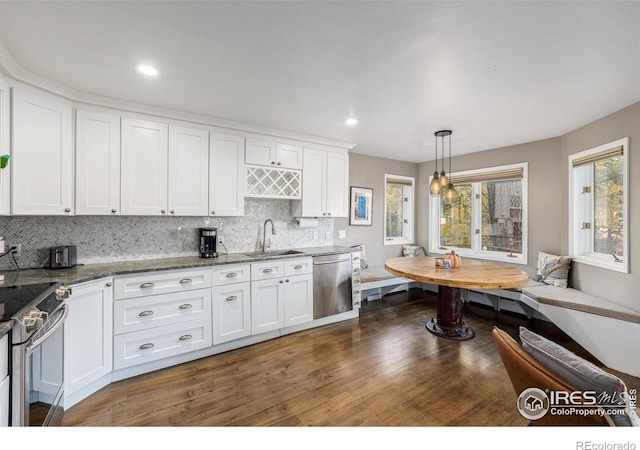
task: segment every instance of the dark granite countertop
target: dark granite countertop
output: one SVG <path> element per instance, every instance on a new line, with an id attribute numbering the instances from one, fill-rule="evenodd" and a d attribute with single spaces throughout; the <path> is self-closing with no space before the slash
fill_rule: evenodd
<path id="1" fill-rule="evenodd" d="M 344 253 L 349 253 L 355 250 L 349 247 L 333 246 L 322 246 L 291 249 L 301 253 L 280 255 L 276 254 L 269 254 L 254 256 L 248 256 L 244 253 L 233 253 L 215 258 L 201 258 L 196 256 L 143 260 L 113 262 L 107 263 L 79 265 L 69 269 L 29 269 L 6 271 L 0 271 L 0 275 L 4 275 L 4 283 L 0 282 L 0 286 L 13 286 L 53 282 L 59 282 L 69 285 L 106 277 L 152 271 L 208 267 L 218 265 L 248 263 L 277 259 L 284 259 Z"/>

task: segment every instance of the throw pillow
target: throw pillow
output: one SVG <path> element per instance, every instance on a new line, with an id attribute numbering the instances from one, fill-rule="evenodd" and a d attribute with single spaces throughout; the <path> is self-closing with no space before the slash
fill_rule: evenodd
<path id="1" fill-rule="evenodd" d="M 626 402 L 628 395 L 624 382 L 617 377 L 604 371 L 590 362 L 576 355 L 558 344 L 543 337 L 523 327 L 520 327 L 520 337 L 523 349 L 547 369 L 556 374 L 572 386 L 581 391 L 596 391 L 598 402 L 604 409 L 611 408 L 625 408 L 625 414 L 610 414 L 611 420 L 618 426 L 636 426 L 640 425 L 635 408 L 629 408 Z"/>
<path id="2" fill-rule="evenodd" d="M 426 252 L 422 246 L 412 245 L 402 245 L 402 252 L 403 256 L 415 257 L 416 256 L 426 256 Z"/>
<path id="3" fill-rule="evenodd" d="M 539 251 L 537 266 L 537 273 L 536 280 L 551 285 L 564 288 L 568 287 L 568 279 L 571 261 L 571 257 L 567 256 L 559 256 Z"/>
<path id="4" fill-rule="evenodd" d="M 368 266 L 368 262 L 367 262 L 365 246 L 364 244 L 359 244 L 361 245 L 355 245 L 350 248 L 355 248 L 360 250 L 360 263 L 361 269 L 366 269 Z"/>

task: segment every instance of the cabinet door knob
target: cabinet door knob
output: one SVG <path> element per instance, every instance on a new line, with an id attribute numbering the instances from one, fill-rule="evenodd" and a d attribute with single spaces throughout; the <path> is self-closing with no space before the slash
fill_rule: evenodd
<path id="1" fill-rule="evenodd" d="M 112 215 L 113 214 L 117 213 L 117 209 L 115 208 L 114 207 L 111 211 Z"/>
<path id="2" fill-rule="evenodd" d="M 153 288 L 154 286 L 154 284 L 152 283 L 144 283 L 140 285 L 141 290 L 142 289 L 149 288 Z"/>
<path id="3" fill-rule="evenodd" d="M 288 283 L 291 281 L 288 279 L 284 280 Z"/>
<path id="4" fill-rule="evenodd" d="M 213 215 L 215 215 L 215 210 L 212 210 L 211 213 Z"/>
<path id="5" fill-rule="evenodd" d="M 165 209 L 161 209 L 161 213 L 164 214 L 166 213 L 166 210 Z"/>
<path id="6" fill-rule="evenodd" d="M 175 214 L 175 210 L 171 209 L 173 210 L 170 210 L 170 214 Z"/>
<path id="7" fill-rule="evenodd" d="M 181 310 L 184 310 L 192 308 L 192 305 L 190 304 L 183 304 L 179 306 L 180 311 Z"/>
<path id="8" fill-rule="evenodd" d="M 141 350 L 150 349 L 154 347 L 154 344 L 152 343 L 144 343 L 146 344 L 142 344 L 139 348 Z"/>
<path id="9" fill-rule="evenodd" d="M 146 310 L 139 313 L 139 317 L 144 317 L 153 315 L 155 313 L 151 310 Z"/>
<path id="10" fill-rule="evenodd" d="M 323 216 L 326 216 L 328 214 L 324 213 L 323 212 Z"/>
<path id="11" fill-rule="evenodd" d="M 65 211 L 67 213 L 71 212 L 71 209 L 69 208 L 65 208 L 64 212 Z"/>
<path id="12" fill-rule="evenodd" d="M 277 162 L 277 165 L 280 166 L 281 164 L 281 162 Z"/>
<path id="13" fill-rule="evenodd" d="M 180 336 L 179 340 L 182 341 L 184 341 L 192 339 L 192 335 L 188 334 L 182 336 Z"/>
<path id="14" fill-rule="evenodd" d="M 104 285 L 107 287 L 111 287 L 112 285 L 112 283 L 110 282 L 108 282 Z"/>
<path id="15" fill-rule="evenodd" d="M 285 282 L 283 280 L 279 280 L 279 283 L 282 284 Z"/>
<path id="16" fill-rule="evenodd" d="M 271 165 L 275 165 L 277 163 L 275 161 L 271 161 Z"/>
<path id="17" fill-rule="evenodd" d="M 331 216 L 331 212 L 330 212 L 328 213 L 326 214 L 330 216 Z"/>

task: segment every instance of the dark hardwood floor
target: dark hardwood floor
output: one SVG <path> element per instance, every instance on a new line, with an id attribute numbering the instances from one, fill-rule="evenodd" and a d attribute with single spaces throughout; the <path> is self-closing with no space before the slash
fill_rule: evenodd
<path id="1" fill-rule="evenodd" d="M 389 295 L 378 301 L 365 303 L 359 318 L 302 332 L 114 383 L 79 403 L 66 412 L 63 424 L 67 426 L 526 426 L 528 422 L 515 409 L 516 396 L 491 337 L 491 329 L 495 324 L 515 337 L 519 326 L 523 325 L 571 349 L 582 356 L 594 359 L 553 325 L 542 321 L 527 321 L 524 317 L 493 311 L 479 306 L 465 305 L 464 318 L 476 331 L 476 337 L 469 341 L 459 342 L 435 337 L 425 330 L 425 322 L 436 313 L 434 295 L 414 289 L 409 292 Z M 640 388 L 640 379 L 617 374 L 631 387 Z"/>

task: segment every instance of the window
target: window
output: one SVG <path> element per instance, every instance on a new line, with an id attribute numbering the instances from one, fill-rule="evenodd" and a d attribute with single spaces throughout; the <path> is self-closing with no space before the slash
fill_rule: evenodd
<path id="1" fill-rule="evenodd" d="M 526 264 L 527 260 L 526 250 L 527 224 L 527 163 L 518 164 L 461 172 L 450 174 L 458 194 L 457 200 L 452 203 L 446 202 L 443 196 L 430 196 L 430 252 L 442 253 L 454 250 L 461 255 L 477 258 Z"/>
<path id="2" fill-rule="evenodd" d="M 384 203 L 385 207 L 384 236 L 384 245 L 412 244 L 414 239 L 414 178 L 402 176 L 385 174 L 385 196 Z"/>
<path id="3" fill-rule="evenodd" d="M 628 218 L 627 187 L 627 167 L 628 137 L 620 140 L 569 156 L 570 216 L 569 221 L 570 237 L 570 255 L 578 262 L 628 273 L 628 243 L 627 222 Z"/>

